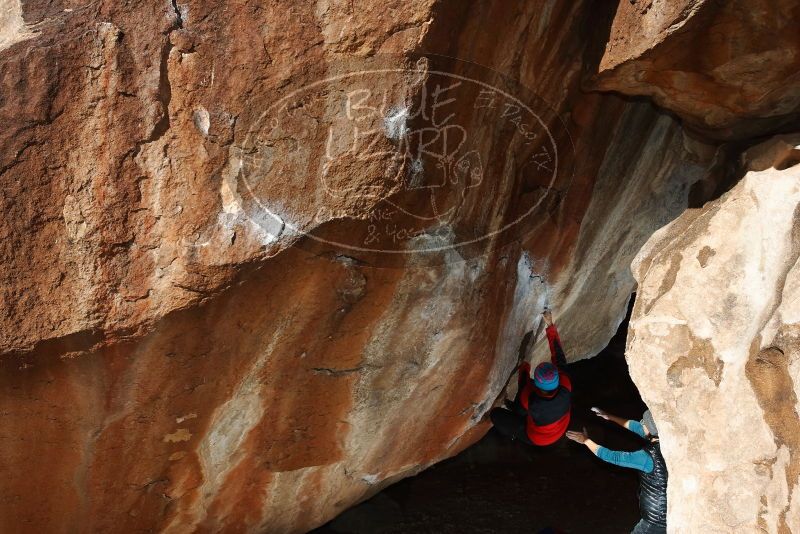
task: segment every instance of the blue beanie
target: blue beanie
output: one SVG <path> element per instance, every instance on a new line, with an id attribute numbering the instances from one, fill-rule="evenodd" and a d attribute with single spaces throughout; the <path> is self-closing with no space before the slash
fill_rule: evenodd
<path id="1" fill-rule="evenodd" d="M 544 391 L 553 391 L 559 387 L 559 373 L 557 367 L 551 363 L 545 362 L 540 364 L 535 368 L 534 375 L 534 385 L 538 388 Z"/>

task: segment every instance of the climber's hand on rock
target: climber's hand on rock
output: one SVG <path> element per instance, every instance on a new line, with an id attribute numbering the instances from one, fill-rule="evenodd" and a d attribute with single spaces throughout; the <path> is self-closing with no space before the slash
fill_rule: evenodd
<path id="1" fill-rule="evenodd" d="M 547 326 L 551 326 L 553 323 L 552 314 L 550 310 L 544 310 L 542 314 L 544 321 Z"/>
<path id="2" fill-rule="evenodd" d="M 606 420 L 609 420 L 610 418 L 608 413 L 601 409 L 596 407 L 592 407 L 591 410 L 593 412 L 599 417 L 600 417 Z"/>
<path id="3" fill-rule="evenodd" d="M 587 439 L 588 439 L 588 435 L 585 426 L 582 431 L 567 431 L 566 434 L 567 438 L 580 444 L 584 444 Z"/>

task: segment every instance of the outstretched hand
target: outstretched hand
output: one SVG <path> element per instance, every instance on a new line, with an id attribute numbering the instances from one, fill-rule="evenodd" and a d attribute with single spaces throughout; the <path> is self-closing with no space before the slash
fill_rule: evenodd
<path id="1" fill-rule="evenodd" d="M 588 439 L 588 434 L 585 426 L 582 431 L 567 431 L 566 436 L 567 438 L 580 444 L 584 444 Z"/>
<path id="2" fill-rule="evenodd" d="M 610 414 L 609 414 L 603 410 L 597 407 L 592 407 L 591 410 L 593 412 L 599 417 L 600 417 L 606 420 L 610 420 Z"/>
<path id="3" fill-rule="evenodd" d="M 545 309 L 542 313 L 543 318 L 546 325 L 549 326 L 553 325 L 553 320 L 551 311 L 549 309 Z"/>

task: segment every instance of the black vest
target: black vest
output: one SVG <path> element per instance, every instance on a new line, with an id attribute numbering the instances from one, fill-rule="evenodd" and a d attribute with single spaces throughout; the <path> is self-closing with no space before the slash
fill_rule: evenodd
<path id="1" fill-rule="evenodd" d="M 560 386 L 556 394 L 550 398 L 545 398 L 541 397 L 533 390 L 529 397 L 529 405 L 528 414 L 536 425 L 543 426 L 554 423 L 569 413 L 571 406 L 571 393 L 565 386 Z"/>
<path id="2" fill-rule="evenodd" d="M 660 442 L 652 441 L 643 448 L 653 459 L 654 467 L 650 473 L 640 472 L 640 486 L 639 499 L 640 513 L 644 519 L 656 526 L 666 527 L 667 511 L 667 482 L 668 476 L 666 464 L 660 449 Z"/>

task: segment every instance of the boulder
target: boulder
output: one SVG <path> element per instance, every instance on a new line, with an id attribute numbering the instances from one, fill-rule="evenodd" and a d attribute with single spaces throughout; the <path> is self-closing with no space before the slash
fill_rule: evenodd
<path id="1" fill-rule="evenodd" d="M 94 2 L 83 5 L 27 0 L 2 4 L 9 16 L 0 27 L 0 207 L 0 382 L 1 527 L 5 531 L 50 532 L 210 531 L 301 532 L 320 525 L 345 508 L 473 443 L 489 428 L 484 417 L 504 388 L 520 353 L 544 359 L 542 340 L 528 344 L 545 303 L 553 307 L 571 360 L 593 356 L 612 338 L 636 284 L 628 264 L 652 233 L 682 213 L 703 181 L 714 181 L 725 161 L 716 143 L 688 136 L 678 121 L 648 103 L 581 91 L 582 77 L 598 67 L 612 13 L 596 2 L 286 2 Z"/>
<path id="2" fill-rule="evenodd" d="M 677 114 L 692 128 L 719 139 L 742 139 L 773 132 L 778 128 L 796 121 L 800 110 L 800 42 L 793 22 L 800 14 L 800 5 L 792 0 L 728 0 L 632 0 L 619 2 L 603 57 L 596 76 L 589 84 L 593 88 L 652 98 L 658 105 Z"/>
<path id="3" fill-rule="evenodd" d="M 698 209 L 690 210 L 654 234 L 634 260 L 633 271 L 638 282 L 637 295 L 629 330 L 626 355 L 632 376 L 656 419 L 669 472 L 669 525 L 672 532 L 792 532 L 800 530 L 800 306 L 800 170 L 796 160 L 797 136 L 791 144 L 785 138 L 773 140 L 745 152 L 744 163 L 755 166 L 726 194 Z"/>

